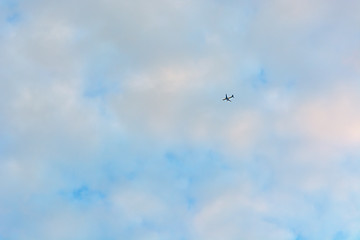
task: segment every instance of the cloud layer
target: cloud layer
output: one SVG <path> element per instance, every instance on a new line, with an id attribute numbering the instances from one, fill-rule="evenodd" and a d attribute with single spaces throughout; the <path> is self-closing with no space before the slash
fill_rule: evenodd
<path id="1" fill-rule="evenodd" d="M 360 180 L 359 149 L 360 144 L 359 77 L 360 49 L 358 43 L 360 32 L 358 27 L 360 4 L 355 1 L 342 2 L 334 1 L 235 0 L 219 1 L 140 0 L 130 1 L 22 1 L 6 0 L 0 2 L 0 124 L 0 239 L 12 240 L 33 239 L 127 239 L 132 240 L 171 239 L 180 240 L 261 239 L 278 240 L 359 239 L 359 224 Z M 236 95 L 232 103 L 221 102 L 225 93 Z"/>

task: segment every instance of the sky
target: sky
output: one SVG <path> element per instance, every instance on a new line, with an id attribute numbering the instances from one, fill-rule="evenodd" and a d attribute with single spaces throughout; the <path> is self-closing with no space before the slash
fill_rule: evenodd
<path id="1" fill-rule="evenodd" d="M 312 0 L 100 0 L 0 0 L 0 240 L 281 240 L 360 240 L 360 234 L 360 68 L 360 1 Z M 231 103 L 222 101 L 226 93 L 235 95 Z"/>

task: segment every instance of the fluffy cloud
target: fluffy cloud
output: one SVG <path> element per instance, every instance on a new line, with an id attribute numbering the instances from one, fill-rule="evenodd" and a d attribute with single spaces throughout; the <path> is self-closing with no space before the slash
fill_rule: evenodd
<path id="1" fill-rule="evenodd" d="M 359 32 L 357 27 L 359 4 L 352 1 L 345 3 L 318 0 L 289 2 L 281 0 L 261 1 L 144 1 L 38 1 L 4 1 L 0 3 L 0 15 L 5 16 L 0 24 L 0 84 L 0 225 L 0 238 L 11 239 L 215 239 L 356 239 L 358 235 L 359 168 L 357 147 L 360 141 L 357 104 L 359 49 L 357 39 Z M 232 104 L 220 100 L 225 93 L 236 95 Z"/>

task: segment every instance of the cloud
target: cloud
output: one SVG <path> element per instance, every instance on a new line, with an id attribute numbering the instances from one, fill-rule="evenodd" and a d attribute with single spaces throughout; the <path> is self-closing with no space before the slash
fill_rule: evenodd
<path id="1" fill-rule="evenodd" d="M 357 101 L 359 50 L 357 38 L 359 32 L 357 27 L 359 4 L 353 2 L 297 1 L 290 3 L 282 0 L 260 1 L 144 1 L 36 1 L 20 1 L 16 4 L 0 3 L 0 15 L 5 16 L 0 24 L 0 66 L 0 216 L 0 238 L 10 239 L 215 239 L 356 239 L 359 233 L 357 208 L 359 179 L 358 149 L 359 142 Z M 232 104 L 221 100 L 226 93 L 236 95 Z"/>
<path id="2" fill-rule="evenodd" d="M 356 104 L 358 96 L 352 89 L 342 89 L 339 87 L 332 93 L 328 94 L 328 96 L 323 96 L 319 99 L 314 99 L 310 102 L 301 108 L 297 117 L 300 124 L 299 128 L 302 128 L 305 134 L 309 135 L 310 139 L 317 139 L 323 142 L 329 142 L 337 145 L 354 146 L 358 145 L 359 141 L 359 127 L 357 123 L 359 118 Z"/>

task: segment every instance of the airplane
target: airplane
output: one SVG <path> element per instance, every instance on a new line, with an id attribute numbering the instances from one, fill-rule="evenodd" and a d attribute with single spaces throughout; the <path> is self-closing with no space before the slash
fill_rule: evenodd
<path id="1" fill-rule="evenodd" d="M 229 97 L 228 98 L 227 93 L 225 97 L 223 100 L 224 102 L 225 100 L 231 102 L 231 100 L 229 99 L 234 98 L 234 95 L 232 95 Z"/>

